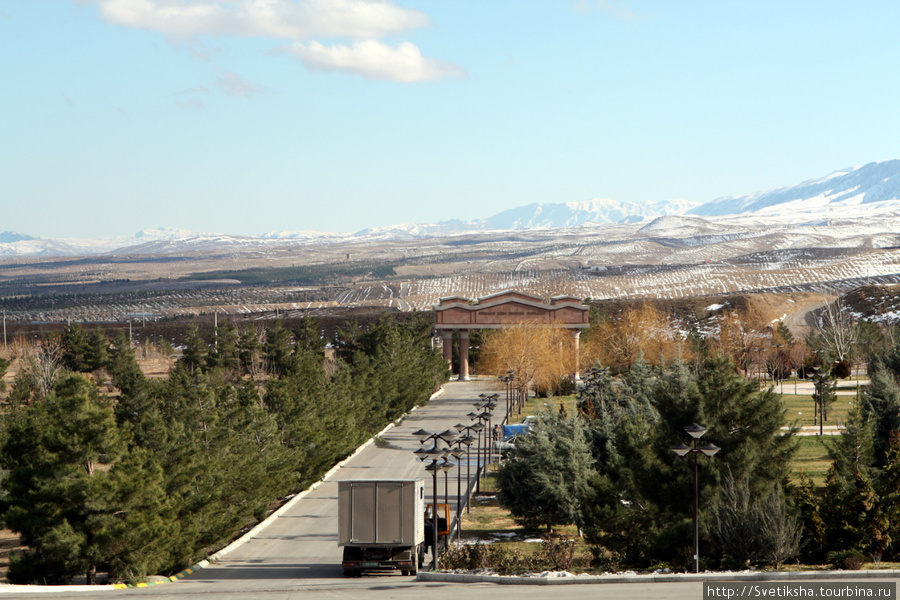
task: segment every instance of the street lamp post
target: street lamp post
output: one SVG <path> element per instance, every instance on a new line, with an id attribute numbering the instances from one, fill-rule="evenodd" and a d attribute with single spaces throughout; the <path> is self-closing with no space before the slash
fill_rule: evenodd
<path id="1" fill-rule="evenodd" d="M 469 501 L 471 496 L 471 464 L 470 457 L 472 444 L 478 440 L 470 434 L 473 432 L 479 433 L 483 426 L 480 422 L 470 425 L 458 424 L 454 427 L 461 435 L 466 431 L 466 435 L 461 439 L 466 446 L 467 487 L 466 502 L 466 512 L 470 513 L 470 505 Z"/>
<path id="2" fill-rule="evenodd" d="M 508 424 L 511 414 L 512 390 L 512 383 L 515 379 L 515 370 L 509 370 L 505 375 L 501 375 L 499 378 L 505 385 L 505 418 L 504 422 Z"/>
<path id="3" fill-rule="evenodd" d="M 785 345 L 781 343 L 778 343 L 774 345 L 776 349 L 775 366 L 775 371 L 777 374 L 778 380 L 780 387 L 780 393 L 783 394 L 784 365 L 784 362 L 781 349 Z"/>
<path id="4" fill-rule="evenodd" d="M 698 446 L 700 438 L 708 431 L 703 427 L 695 423 L 684 427 L 684 429 L 691 437 L 693 441 L 693 447 L 682 444 L 670 449 L 678 455 L 682 457 L 688 454 L 694 454 L 694 525 L 693 554 L 693 573 L 699 573 L 699 506 L 698 463 L 697 456 L 700 452 L 709 457 L 714 455 L 721 449 L 713 444 L 707 444 L 702 447 Z"/>
<path id="5" fill-rule="evenodd" d="M 450 452 L 456 461 L 457 471 L 456 519 L 456 536 L 458 540 L 461 536 L 462 500 L 461 487 L 461 478 L 462 471 L 460 462 L 463 455 L 467 454 L 469 445 L 475 440 L 469 435 L 465 436 L 459 436 L 455 438 L 451 445 L 457 447 Z M 466 450 L 461 449 L 465 444 Z"/>
<path id="6" fill-rule="evenodd" d="M 439 567 L 439 537 L 437 471 L 443 469 L 443 465 L 437 465 L 442 458 L 446 466 L 448 471 L 453 465 L 445 460 L 450 454 L 449 445 L 455 436 L 453 431 L 447 430 L 441 433 L 433 433 L 420 429 L 412 434 L 423 444 L 427 441 L 432 440 L 432 447 L 427 449 L 423 446 L 414 452 L 423 461 L 431 461 L 425 469 L 431 473 L 433 480 L 432 533 L 432 570 L 436 571 Z M 442 441 L 445 447 L 440 447 Z"/>
<path id="7" fill-rule="evenodd" d="M 477 420 L 482 427 L 479 431 L 479 443 L 476 476 L 476 493 L 480 493 L 480 480 L 487 467 L 488 453 L 488 440 L 491 434 L 490 428 L 491 414 L 496 405 L 489 401 L 483 404 L 481 403 L 475 403 L 474 407 L 482 409 L 482 413 L 476 413 L 472 412 L 467 415 L 473 421 Z M 482 460 L 482 453 L 485 458 Z"/>

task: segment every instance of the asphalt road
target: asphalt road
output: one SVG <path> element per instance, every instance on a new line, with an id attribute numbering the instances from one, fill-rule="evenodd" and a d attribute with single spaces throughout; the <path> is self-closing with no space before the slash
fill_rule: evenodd
<path id="1" fill-rule="evenodd" d="M 613 583 L 554 586 L 483 583 L 468 584 L 420 582 L 413 577 L 398 575 L 371 575 L 345 580 L 340 566 L 341 552 L 337 545 L 337 481 L 361 478 L 429 478 L 422 464 L 412 452 L 420 446 L 411 433 L 421 428 L 438 433 L 460 422 L 469 423 L 468 416 L 479 393 L 493 393 L 492 382 L 471 381 L 447 383 L 444 395 L 417 411 L 383 436 L 385 447 L 369 446 L 260 533 L 228 554 L 220 561 L 180 581 L 136 589 L 76 592 L 72 589 L 55 591 L 37 586 L 30 588 L 0 585 L 0 596 L 8 598 L 34 598 L 37 592 L 41 598 L 111 599 L 144 597 L 291 600 L 345 599 L 349 598 L 417 600 L 459 600 L 463 595 L 534 600 L 557 596 L 569 599 L 698 600 L 702 597 L 702 584 L 696 581 L 680 583 Z M 451 472 L 451 497 L 455 491 L 455 473 Z"/>
<path id="2" fill-rule="evenodd" d="M 473 411 L 479 394 L 497 392 L 493 381 L 449 382 L 442 395 L 416 411 L 381 437 L 386 443 L 367 447 L 260 533 L 218 562 L 180 581 L 136 590 L 103 591 L 99 596 L 105 598 L 127 596 L 137 593 L 144 595 L 177 595 L 210 594 L 240 597 L 291 597 L 279 595 L 297 590 L 320 590 L 328 597 L 343 597 L 360 588 L 391 586 L 402 583 L 420 588 L 413 577 L 394 575 L 345 579 L 340 565 L 342 552 L 337 545 L 337 481 L 352 479 L 391 479 L 426 478 L 426 497 L 430 496 L 432 489 L 431 477 L 413 451 L 421 446 L 411 434 L 420 428 L 439 433 L 459 423 L 472 424 L 467 414 Z M 450 503 L 455 506 L 456 469 L 449 472 Z M 0 594 L 25 594 L 26 590 L 12 586 L 0 586 Z M 442 502 L 444 490 L 443 474 L 439 473 L 439 494 Z M 78 593 L 79 598 L 94 596 L 93 592 Z M 496 413 L 500 416 L 504 407 L 498 406 Z M 472 453 L 472 474 L 476 470 Z M 60 597 L 72 597 L 71 591 Z"/>

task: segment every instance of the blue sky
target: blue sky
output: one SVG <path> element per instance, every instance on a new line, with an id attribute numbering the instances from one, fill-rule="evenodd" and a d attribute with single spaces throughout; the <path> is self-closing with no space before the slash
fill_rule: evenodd
<path id="1" fill-rule="evenodd" d="M 0 0 L 0 229 L 45 237 L 111 237 L 159 226 L 244 235 L 283 230 L 351 231 L 388 224 L 483 218 L 523 204 L 607 199 L 639 202 L 679 199 L 704 201 L 792 184 L 846 167 L 900 157 L 900 47 L 896 35 L 900 4 L 892 1 L 714 0 L 429 0 Z"/>

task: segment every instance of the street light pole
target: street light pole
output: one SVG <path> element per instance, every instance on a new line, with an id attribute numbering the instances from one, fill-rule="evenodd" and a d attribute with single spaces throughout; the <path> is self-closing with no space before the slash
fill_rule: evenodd
<path id="1" fill-rule="evenodd" d="M 692 447 L 681 444 L 670 449 L 678 455 L 682 457 L 690 453 L 694 455 L 694 529 L 692 569 L 693 573 L 699 573 L 699 485 L 698 454 L 701 453 L 709 457 L 714 455 L 721 449 L 713 444 L 708 444 L 698 448 L 699 439 L 708 431 L 703 427 L 695 423 L 684 427 L 684 430 L 692 437 L 693 443 Z"/>
<path id="2" fill-rule="evenodd" d="M 412 434 L 423 444 L 428 440 L 432 440 L 432 447 L 427 450 L 423 447 L 415 451 L 422 461 L 432 461 L 425 469 L 431 472 L 433 480 L 432 530 L 432 570 L 436 571 L 439 567 L 439 536 L 437 472 L 444 467 L 437 464 L 442 458 L 448 470 L 453 466 L 445 460 L 450 453 L 449 445 L 454 437 L 454 432 L 447 430 L 439 434 L 420 429 Z M 439 448 L 441 440 L 445 444 L 446 448 Z"/>
<path id="3" fill-rule="evenodd" d="M 457 518 L 456 536 L 459 540 L 461 536 L 462 501 L 461 486 L 461 476 L 462 472 L 460 460 L 463 455 L 467 453 L 468 447 L 475 439 L 470 436 L 455 437 L 453 444 L 457 447 L 450 454 L 456 459 L 457 471 L 456 520 Z M 466 451 L 461 450 L 464 444 L 466 447 Z"/>
<path id="4" fill-rule="evenodd" d="M 466 446 L 467 487 L 466 502 L 466 512 L 470 514 L 471 482 L 471 462 L 470 458 L 471 452 L 471 445 L 478 440 L 470 434 L 473 432 L 479 433 L 483 427 L 480 422 L 472 425 L 457 424 L 454 428 L 461 434 L 466 431 L 466 435 L 462 438 L 463 442 Z M 477 451 L 478 446 L 475 447 Z"/>

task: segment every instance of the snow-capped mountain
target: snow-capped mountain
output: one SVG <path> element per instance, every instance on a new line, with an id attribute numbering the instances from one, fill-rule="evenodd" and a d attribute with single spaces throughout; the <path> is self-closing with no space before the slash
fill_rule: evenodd
<path id="1" fill-rule="evenodd" d="M 700 204 L 687 201 L 669 201 L 641 204 L 604 199 L 594 199 L 589 201 L 545 204 L 533 204 L 501 212 L 485 221 L 489 229 L 519 229 L 542 228 L 573 227 L 589 223 L 597 224 L 631 222 L 669 214 L 680 214 Z"/>
<path id="2" fill-rule="evenodd" d="M 900 159 L 870 163 L 861 167 L 837 171 L 823 178 L 805 181 L 799 184 L 742 196 L 720 198 L 691 209 L 687 213 L 703 216 L 719 216 L 752 213 L 763 215 L 777 215 L 822 212 L 832 209 L 840 209 L 845 216 L 850 216 L 882 210 L 900 210 Z M 853 212 L 847 212 L 853 206 Z"/>
<path id="3" fill-rule="evenodd" d="M 864 221 L 882 216 L 900 216 L 900 160 L 889 160 L 837 171 L 827 176 L 772 190 L 745 195 L 719 198 L 703 204 L 684 200 L 669 200 L 639 204 L 600 198 L 581 202 L 533 204 L 507 210 L 485 219 L 470 221 L 452 220 L 431 224 L 413 223 L 365 229 L 352 234 L 332 233 L 304 230 L 274 231 L 252 237 L 197 232 L 172 228 L 146 229 L 132 236 L 95 240 L 69 239 L 49 240 L 11 232 L 0 233 L 0 256 L 102 254 L 141 254 L 220 250 L 230 248 L 269 247 L 276 244 L 324 243 L 351 240 L 388 240 L 494 231 L 608 226 L 615 224 L 637 226 L 644 235 L 711 235 L 720 227 L 747 229 L 787 225 L 813 227 L 854 219 Z"/>

